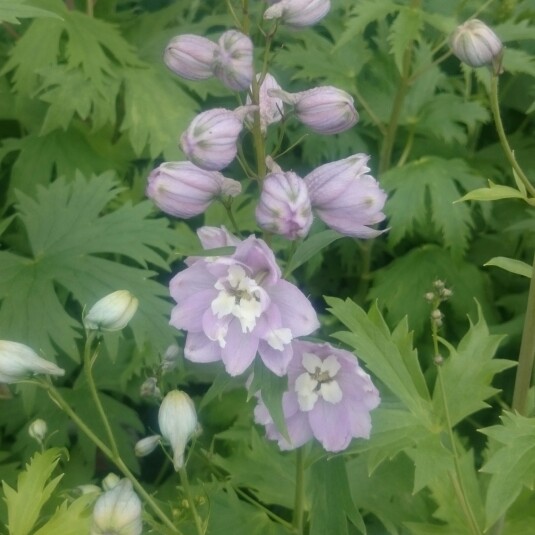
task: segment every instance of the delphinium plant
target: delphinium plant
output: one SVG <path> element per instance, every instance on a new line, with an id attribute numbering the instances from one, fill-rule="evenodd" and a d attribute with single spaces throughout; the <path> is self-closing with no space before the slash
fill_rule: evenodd
<path id="1" fill-rule="evenodd" d="M 528 137 L 532 124 L 518 96 L 534 74 L 528 47 L 504 47 L 501 39 L 520 42 L 535 36 L 528 2 L 446 5 L 437 2 L 294 0 L 134 3 L 113 0 L 0 2 L 8 59 L 0 77 L 2 133 L 0 180 L 6 181 L 0 262 L 0 473 L 4 500 L 0 512 L 6 535 L 208 533 L 523 535 L 533 533 L 534 434 L 531 380 L 535 347 L 535 292 L 516 278 L 530 278 L 533 193 Z M 508 135 L 520 113 L 526 116 L 514 136 Z M 481 264 L 503 269 L 486 276 Z M 495 31 L 479 19 L 495 20 Z M 520 313 L 529 292 L 527 314 Z"/>

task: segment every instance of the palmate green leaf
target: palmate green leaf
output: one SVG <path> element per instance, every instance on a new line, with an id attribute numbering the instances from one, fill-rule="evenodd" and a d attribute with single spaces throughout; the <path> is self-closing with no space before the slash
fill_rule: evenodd
<path id="1" fill-rule="evenodd" d="M 155 158 L 163 152 L 172 150 L 177 145 L 180 134 L 185 130 L 197 107 L 197 103 L 168 75 L 162 71 L 151 67 L 144 69 L 132 69 L 124 70 L 123 74 L 125 86 L 124 119 L 121 125 L 121 131 L 126 132 L 135 152 L 139 155 L 148 145 L 148 151 L 151 157 Z"/>
<path id="2" fill-rule="evenodd" d="M 535 484 L 535 418 L 528 418 L 521 415 L 506 412 L 501 416 L 502 424 L 480 430 L 497 444 L 491 450 L 491 455 L 481 470 L 492 475 L 488 488 L 485 506 L 487 527 L 493 525 L 495 521 L 503 515 L 519 495 L 524 486 L 532 490 Z"/>
<path id="3" fill-rule="evenodd" d="M 391 245 L 396 245 L 406 236 L 414 233 L 418 229 L 430 227 L 441 233 L 445 246 L 460 257 L 467 249 L 473 221 L 469 208 L 460 204 L 455 204 L 462 190 L 481 184 L 482 179 L 474 174 L 463 160 L 457 159 L 448 160 L 437 157 L 426 157 L 402 167 L 391 170 L 381 177 L 381 185 L 390 194 L 385 209 L 390 224 L 389 239 Z"/>
<path id="4" fill-rule="evenodd" d="M 311 465 L 307 489 L 310 496 L 310 535 L 324 535 L 328 533 L 343 535 L 348 535 L 348 518 L 361 533 L 366 534 L 366 529 L 362 517 L 352 498 L 344 458 L 338 455 L 330 459 L 323 458 Z"/>
<path id="5" fill-rule="evenodd" d="M 49 480 L 63 453 L 62 449 L 52 448 L 40 453 L 36 453 L 26 466 L 26 470 L 19 475 L 16 491 L 4 482 L 3 489 L 8 511 L 8 526 L 10 535 L 28 535 L 37 521 L 42 507 L 48 500 L 62 477 L 62 475 L 58 476 L 50 481 Z"/>
<path id="6" fill-rule="evenodd" d="M 91 515 L 92 506 L 96 498 L 95 494 L 87 494 L 83 495 L 71 502 L 65 501 L 58 507 L 50 519 L 41 528 L 36 531 L 34 535 L 78 535 L 89 532 L 92 520 Z"/>
<path id="7" fill-rule="evenodd" d="M 475 299 L 479 302 L 487 319 L 492 322 L 495 317 L 495 310 L 491 301 L 487 287 L 487 275 L 472 264 L 455 258 L 447 251 L 435 245 L 427 245 L 411 251 L 375 273 L 369 297 L 377 300 L 391 322 L 395 324 L 407 315 L 409 319 L 409 324 L 416 334 L 421 334 L 429 324 L 429 304 L 422 296 L 432 288 L 433 282 L 438 279 L 443 280 L 454 292 L 448 303 L 458 318 L 465 318 L 467 313 L 473 315 L 477 313 Z"/>
<path id="8" fill-rule="evenodd" d="M 60 17 L 53 12 L 26 4 L 24 0 L 0 0 L 0 22 L 5 22 L 13 24 L 18 24 L 20 23 L 19 19 L 24 18 L 55 18 L 60 19 Z"/>
<path id="9" fill-rule="evenodd" d="M 443 396 L 445 392 L 450 420 L 453 426 L 471 414 L 488 406 L 485 401 L 499 390 L 491 386 L 492 380 L 496 374 L 515 365 L 513 361 L 493 358 L 497 349 L 504 337 L 490 334 L 480 309 L 478 307 L 478 321 L 474 325 L 471 321 L 468 331 L 456 349 L 444 339 L 440 341 L 447 349 L 449 353 L 441 367 L 442 382 L 437 382 L 433 396 L 436 414 L 441 414 L 445 419 Z"/>
<path id="10" fill-rule="evenodd" d="M 80 323 L 65 312 L 64 303 L 57 293 L 58 286 L 68 291 L 80 305 L 79 310 L 116 289 L 127 289 L 137 296 L 140 302 L 139 310 L 130 324 L 138 346 L 149 344 L 157 350 L 163 350 L 174 340 L 168 324 L 170 307 L 165 298 L 168 294 L 167 288 L 150 279 L 155 273 L 147 269 L 148 262 L 167 270 L 167 264 L 160 255 L 169 253 L 174 234 L 167 227 L 166 221 L 147 219 L 153 209 L 150 202 L 144 202 L 134 206 L 126 204 L 114 211 L 101 215 L 110 201 L 117 196 L 118 190 L 112 174 L 108 173 L 87 181 L 79 174 L 71 185 L 59 179 L 47 189 L 39 188 L 36 200 L 20 194 L 19 213 L 27 232 L 32 255 L 26 258 L 10 252 L 0 252 L 0 337 L 21 340 L 53 358 L 55 345 L 76 359 L 75 340 L 78 335 L 75 329 Z M 120 263 L 121 256 L 140 267 Z M 102 258 L 106 254 L 116 256 L 116 260 Z"/>
<path id="11" fill-rule="evenodd" d="M 393 54 L 396 65 L 400 74 L 403 70 L 403 59 L 408 46 L 413 41 L 418 41 L 420 33 L 423 27 L 424 20 L 422 10 L 417 8 L 409 7 L 402 7 L 399 11 L 394 21 L 391 26 L 391 30 L 388 39 L 390 46 L 390 52 Z"/>

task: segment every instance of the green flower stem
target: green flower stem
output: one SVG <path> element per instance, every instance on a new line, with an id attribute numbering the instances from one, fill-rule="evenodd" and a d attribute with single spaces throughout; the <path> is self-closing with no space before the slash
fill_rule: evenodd
<path id="1" fill-rule="evenodd" d="M 111 427 L 99 397 L 98 392 L 92 373 L 92 366 L 98 354 L 98 345 L 94 353 L 92 353 L 92 346 L 96 336 L 95 331 L 90 331 L 87 335 L 84 351 L 83 362 L 85 377 L 89 387 L 91 395 L 105 429 L 113 454 L 118 458 L 120 457 L 116 441 Z"/>
<path id="2" fill-rule="evenodd" d="M 302 535 L 303 531 L 304 503 L 304 454 L 302 448 L 298 448 L 296 451 L 296 455 L 295 459 L 296 465 L 295 490 L 294 505 L 293 517 L 292 524 L 297 534 Z"/>
<path id="3" fill-rule="evenodd" d="M 39 385 L 46 389 L 53 402 L 65 412 L 78 427 L 104 454 L 132 483 L 138 493 L 149 506 L 157 517 L 173 532 L 182 535 L 182 532 L 178 529 L 146 491 L 129 469 L 120 457 L 115 455 L 113 451 L 104 444 L 100 439 L 85 423 L 74 411 L 68 403 L 54 386 L 48 377 L 39 380 Z"/>
<path id="4" fill-rule="evenodd" d="M 179 470 L 180 477 L 182 485 L 193 517 L 196 529 L 198 535 L 204 535 L 204 531 L 201 518 L 198 512 L 196 507 L 188 477 L 186 468 L 183 465 Z"/>
<path id="5" fill-rule="evenodd" d="M 533 275 L 530 284 L 526 314 L 523 330 L 518 363 L 514 388 L 512 408 L 522 415 L 527 416 L 530 412 L 527 405 L 528 394 L 532 378 L 535 355 L 535 275 Z M 533 270 L 535 274 L 535 258 L 534 256 L 533 266 Z"/>
<path id="6" fill-rule="evenodd" d="M 240 230 L 233 213 L 232 210 L 231 201 L 227 201 L 229 202 L 222 202 L 223 206 L 224 206 L 233 230 L 239 237 L 240 233 L 241 235 Z"/>
<path id="7" fill-rule="evenodd" d="M 462 473 L 459 461 L 459 457 L 455 442 L 455 437 L 453 431 L 442 373 L 441 364 L 437 362 L 437 372 L 446 421 L 447 429 L 452 451 L 454 466 L 454 474 L 450 473 L 452 484 L 459 503 L 465 515 L 470 529 L 473 535 L 483 535 L 480 529 L 467 496 L 462 477 Z M 439 357 L 438 344 L 438 328 L 436 322 L 431 321 L 432 329 L 433 346 L 436 358 Z M 438 309 L 439 299 L 434 304 L 433 309 Z"/>
<path id="8" fill-rule="evenodd" d="M 491 77 L 490 96 L 490 104 L 496 128 L 502 148 L 510 164 L 532 197 L 535 197 L 535 188 L 531 183 L 516 160 L 513 152 L 508 142 L 503 125 L 500 112 L 499 104 L 498 91 L 499 75 L 493 73 Z"/>

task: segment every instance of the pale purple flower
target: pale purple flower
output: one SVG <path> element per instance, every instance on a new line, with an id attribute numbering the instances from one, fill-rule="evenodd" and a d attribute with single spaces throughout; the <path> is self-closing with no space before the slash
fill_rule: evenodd
<path id="1" fill-rule="evenodd" d="M 189 160 L 194 164 L 202 169 L 215 171 L 220 170 L 229 165 L 237 155 L 237 144 L 238 138 L 243 128 L 243 122 L 246 114 L 251 111 L 252 106 L 245 106 L 232 110 L 217 108 L 208 110 L 197 115 L 180 138 L 180 145 Z"/>
<path id="2" fill-rule="evenodd" d="M 269 91 L 272 90 L 281 90 L 280 86 L 274 77 L 267 72 L 259 88 L 259 104 L 260 123 L 261 131 L 265 133 L 269 125 L 280 121 L 283 116 L 284 105 L 281 98 L 270 96 Z M 252 125 L 253 121 L 250 114 L 246 119 L 247 126 Z M 251 104 L 251 99 L 248 95 L 246 102 L 246 104 Z M 257 81 L 261 78 L 259 73 L 256 76 Z"/>
<path id="3" fill-rule="evenodd" d="M 268 20 L 273 19 L 280 19 L 286 25 L 297 28 L 305 27 L 313 25 L 326 16 L 330 9 L 331 5 L 330 0 L 281 0 L 277 2 L 269 1 L 270 5 L 264 13 L 264 19 Z"/>
<path id="4" fill-rule="evenodd" d="M 359 116 L 355 108 L 353 98 L 347 92 L 332 86 L 321 86 L 306 91 L 295 93 L 289 93 L 282 90 L 272 89 L 267 92 L 272 96 L 281 98 L 286 103 L 294 106 L 294 112 L 298 120 L 315 132 L 321 134 L 330 135 L 342 132 L 349 129 L 357 123 Z"/>
<path id="5" fill-rule="evenodd" d="M 288 391 L 283 394 L 283 411 L 290 442 L 278 431 L 265 405 L 260 399 L 255 411 L 255 421 L 265 426 L 267 438 L 278 441 L 279 448 L 286 450 L 299 447 L 314 437 L 320 442 L 325 450 L 333 452 L 342 451 L 348 447 L 352 438 L 369 438 L 371 427 L 370 411 L 379 405 L 380 399 L 378 391 L 373 384 L 369 375 L 360 368 L 356 357 L 350 352 L 335 348 L 327 343 L 320 344 L 302 341 L 293 341 L 293 358 L 288 367 Z"/>
<path id="6" fill-rule="evenodd" d="M 319 217 L 330 227 L 344 235 L 362 238 L 373 238 L 384 232 L 368 227 L 385 219 L 385 214 L 381 211 L 386 200 L 386 195 L 374 178 L 367 174 L 370 170 L 367 166 L 369 156 L 365 154 L 356 154 L 345 159 L 325 164 L 317 168 L 303 178 L 307 185 L 313 209 Z"/>
<path id="7" fill-rule="evenodd" d="M 280 171 L 269 173 L 265 178 L 262 185 L 262 190 L 256 210 L 256 219 L 259 226 L 263 229 L 273 233 L 281 235 L 291 240 L 305 237 L 310 229 L 313 219 L 311 205 L 307 187 L 303 179 L 293 172 L 284 172 Z"/>
<path id="8" fill-rule="evenodd" d="M 202 169 L 189 162 L 165 162 L 151 172 L 148 179 L 148 185 L 146 191 L 147 196 L 164 212 L 173 216 L 187 219 L 203 213 L 216 198 L 229 193 L 234 196 L 240 193 L 241 189 L 240 182 L 224 177 L 221 173 Z"/>
<path id="9" fill-rule="evenodd" d="M 170 324 L 187 332 L 184 356 L 193 362 L 212 362 L 221 360 L 229 374 L 234 376 L 243 373 L 250 365 L 258 352 L 265 365 L 277 375 L 283 375 L 292 356 L 292 340 L 296 337 L 308 335 L 320 326 L 316 313 L 310 302 L 297 287 L 281 278 L 281 272 L 276 263 L 274 255 L 264 241 L 252 236 L 237 244 L 234 254 L 228 256 L 207 258 L 203 261 L 197 259 L 170 281 L 170 291 L 177 304 L 173 309 Z"/>
<path id="10" fill-rule="evenodd" d="M 253 44 L 251 40 L 247 35 L 235 30 L 229 30 L 221 35 L 214 56 L 212 67 L 213 72 L 218 79 L 228 88 L 239 91 L 247 89 L 251 83 L 253 76 Z"/>
<path id="11" fill-rule="evenodd" d="M 189 80 L 202 80 L 207 79 L 213 76 L 212 65 L 217 45 L 207 38 L 191 34 L 185 34 L 173 38 L 167 46 L 164 55 L 164 61 L 168 68 L 180 76 Z"/>

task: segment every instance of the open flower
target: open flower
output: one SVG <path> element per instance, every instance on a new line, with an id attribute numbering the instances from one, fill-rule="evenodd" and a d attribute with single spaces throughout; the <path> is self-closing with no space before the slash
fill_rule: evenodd
<path id="1" fill-rule="evenodd" d="M 291 340 L 296 337 L 308 335 L 319 327 L 317 316 L 311 304 L 298 288 L 281 278 L 281 272 L 271 251 L 264 241 L 252 236 L 236 245 L 235 251 L 231 256 L 212 257 L 203 261 L 197 260 L 171 280 L 170 291 L 177 304 L 173 309 L 170 324 L 187 332 L 184 357 L 194 362 L 212 362 L 222 360 L 228 373 L 233 376 L 243 373 L 253 361 L 257 351 L 267 367 L 278 375 L 284 375 L 292 355 Z"/>
<path id="2" fill-rule="evenodd" d="M 40 374 L 60 376 L 64 375 L 65 371 L 53 363 L 40 357 L 29 347 L 23 344 L 16 342 L 0 340 L 0 383 L 14 383 L 36 374 Z"/>
<path id="3" fill-rule="evenodd" d="M 361 369 L 356 358 L 351 352 L 335 348 L 327 343 L 319 344 L 295 340 L 293 357 L 288 368 L 288 391 L 283 394 L 283 410 L 290 442 L 285 439 L 277 429 L 264 403 L 260 400 L 255 410 L 255 421 L 265 426 L 267 437 L 278 442 L 279 447 L 284 450 L 296 448 L 315 437 L 327 451 L 335 452 L 345 450 L 353 438 L 368 438 L 371 430 L 370 411 L 379 405 L 380 400 L 379 395 L 368 374 Z"/>
<path id="4" fill-rule="evenodd" d="M 345 159 L 325 164 L 317 168 L 307 175 L 304 180 L 307 185 L 313 209 L 317 214 L 328 226 L 345 235 L 361 238 L 374 238 L 383 232 L 368 227 L 384 220 L 386 215 L 382 211 L 387 196 L 374 178 L 367 174 L 371 169 L 366 165 L 370 157 L 365 154 L 356 154 Z"/>

